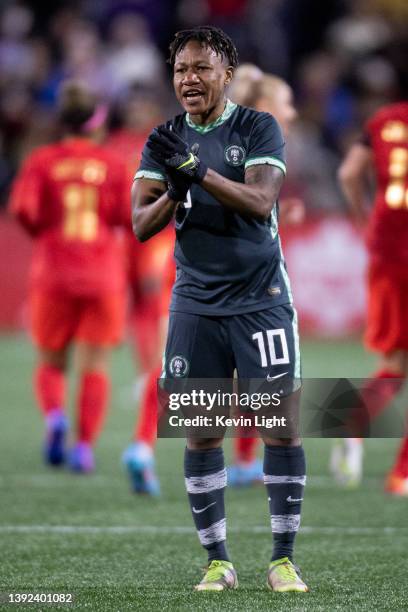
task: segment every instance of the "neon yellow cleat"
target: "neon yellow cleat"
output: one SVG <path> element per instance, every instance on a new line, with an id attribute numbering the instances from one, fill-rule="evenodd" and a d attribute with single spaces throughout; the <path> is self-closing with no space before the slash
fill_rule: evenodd
<path id="1" fill-rule="evenodd" d="M 289 559 L 288 557 L 285 557 L 272 562 L 269 567 L 267 579 L 267 587 L 276 592 L 308 592 L 309 590 L 306 584 L 301 579 L 298 573 L 299 571 Z"/>
<path id="2" fill-rule="evenodd" d="M 232 563 L 225 561 L 217 560 L 213 560 L 210 564 L 202 581 L 193 588 L 197 591 L 220 591 L 228 589 L 236 589 L 238 585 L 237 575 L 233 567 Z"/>

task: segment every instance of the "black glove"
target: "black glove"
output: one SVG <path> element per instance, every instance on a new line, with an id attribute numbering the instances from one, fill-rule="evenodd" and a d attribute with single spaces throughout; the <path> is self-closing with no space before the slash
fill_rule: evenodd
<path id="1" fill-rule="evenodd" d="M 200 183 L 203 179 L 207 171 L 207 167 L 198 157 L 198 151 L 199 145 L 195 144 L 191 148 L 188 143 L 173 131 L 163 126 L 161 126 L 152 132 L 147 142 L 147 146 L 150 150 L 154 159 L 160 163 L 164 163 L 167 168 L 175 170 L 193 182 Z"/>
<path id="2" fill-rule="evenodd" d="M 184 202 L 186 199 L 187 193 L 191 186 L 191 180 L 187 180 L 181 173 L 176 171 L 169 168 L 166 173 L 166 176 L 168 185 L 168 189 L 167 193 L 168 197 L 176 202 Z"/>

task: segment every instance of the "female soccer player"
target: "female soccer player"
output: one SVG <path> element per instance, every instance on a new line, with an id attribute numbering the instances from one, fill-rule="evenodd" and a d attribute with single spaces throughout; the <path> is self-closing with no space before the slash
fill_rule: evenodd
<path id="1" fill-rule="evenodd" d="M 46 424 L 45 461 L 52 465 L 61 465 L 67 458 L 65 444 L 68 422 L 66 414 L 66 385 L 70 348 L 74 342 L 77 346 L 77 360 L 79 372 L 78 415 L 75 444 L 68 455 L 69 466 L 75 471 L 88 472 L 94 469 L 93 445 L 102 427 L 109 394 L 108 359 L 111 349 L 121 338 L 124 323 L 125 303 L 125 270 L 121 242 L 116 228 L 127 226 L 130 212 L 128 173 L 124 164 L 111 153 L 92 140 L 107 115 L 84 86 L 68 81 L 62 88 L 59 101 L 58 116 L 63 135 L 59 142 L 36 149 L 26 160 L 15 181 L 11 196 L 11 210 L 23 227 L 33 237 L 34 249 L 31 268 L 29 300 L 31 331 L 37 350 L 37 364 L 34 377 L 34 390 Z"/>
<path id="2" fill-rule="evenodd" d="M 153 447 L 156 439 L 157 417 L 157 399 L 156 386 L 161 370 L 161 357 L 164 347 L 159 352 L 158 365 L 150 372 L 141 401 L 139 416 L 135 429 L 133 442 L 125 451 L 123 458 L 131 480 L 133 490 L 143 493 L 158 494 L 159 485 L 154 466 L 154 454 Z M 290 86 L 278 77 L 264 73 L 254 64 L 241 64 L 234 73 L 234 79 L 229 89 L 231 100 L 239 104 L 270 113 L 277 119 L 286 137 L 290 127 L 298 115 L 293 103 L 293 95 Z M 242 486 L 263 481 L 263 469 L 262 462 L 256 458 L 256 449 L 259 438 L 250 436 L 251 431 L 247 430 L 245 437 L 234 438 L 234 464 L 228 468 L 228 483 L 232 486 Z M 280 220 L 286 223 L 298 223 L 304 218 L 304 203 L 297 198 L 285 197 L 280 200 Z M 170 301 L 169 283 L 173 284 L 175 276 L 173 258 L 168 257 L 166 264 L 166 273 L 162 288 L 162 322 L 159 328 L 164 329 L 167 320 Z"/>
<path id="3" fill-rule="evenodd" d="M 339 170 L 340 183 L 355 218 L 360 225 L 367 221 L 367 183 L 374 173 L 376 180 L 376 192 L 373 209 L 369 217 L 368 234 L 369 263 L 368 276 L 368 312 L 365 342 L 368 349 L 376 351 L 380 356 L 379 367 L 363 391 L 369 418 L 375 418 L 392 400 L 400 391 L 408 374 L 408 327 L 407 320 L 408 292 L 408 101 L 383 106 L 367 121 L 362 140 L 352 146 Z M 361 476 L 362 438 L 344 439 L 341 456 L 337 447 L 332 466 L 338 478 L 344 482 L 358 483 Z M 394 466 L 387 478 L 385 487 L 387 491 L 395 495 L 408 496 L 408 439 L 404 437 Z M 364 426 L 369 423 L 360 422 L 356 425 Z"/>
<path id="4" fill-rule="evenodd" d="M 143 241 L 160 232 L 175 216 L 177 277 L 173 290 L 165 358 L 166 378 L 232 378 L 235 367 L 239 378 L 261 378 L 266 381 L 288 375 L 292 381 L 300 376 L 297 320 L 277 231 L 276 203 L 285 172 L 284 145 L 280 129 L 273 116 L 237 105 L 226 98 L 226 91 L 238 62 L 236 49 L 229 37 L 215 27 L 203 26 L 177 33 L 169 49 L 176 95 L 185 112 L 152 132 L 147 142 L 133 188 L 133 225 L 136 236 Z M 200 541 L 208 553 L 209 567 L 202 581 L 195 587 L 199 591 L 218 591 L 237 587 L 237 577 L 226 547 L 226 523 L 224 501 L 226 478 L 221 437 L 199 439 L 188 437 L 185 455 L 185 480 L 192 513 Z M 298 437 L 275 438 L 265 435 L 264 479 L 268 492 L 274 547 L 267 577 L 269 587 L 275 591 L 308 591 L 292 561 L 294 541 L 300 522 L 301 505 L 306 476 L 304 452 Z M 300 393 L 294 391 L 286 399 L 297 406 Z"/>

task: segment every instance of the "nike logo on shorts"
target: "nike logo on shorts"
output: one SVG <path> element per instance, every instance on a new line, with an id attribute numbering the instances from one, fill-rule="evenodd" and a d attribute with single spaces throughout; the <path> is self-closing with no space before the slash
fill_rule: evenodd
<path id="1" fill-rule="evenodd" d="M 271 381 L 282 377 L 289 373 L 288 372 L 284 372 L 284 373 L 275 376 L 271 376 L 268 374 L 266 378 L 267 382 L 271 382 Z"/>
<path id="2" fill-rule="evenodd" d="M 211 503 L 205 507 L 200 509 L 196 509 L 193 505 L 192 509 L 193 513 L 198 514 L 203 512 L 212 506 L 216 504 L 216 502 L 212 502 L 214 503 Z"/>

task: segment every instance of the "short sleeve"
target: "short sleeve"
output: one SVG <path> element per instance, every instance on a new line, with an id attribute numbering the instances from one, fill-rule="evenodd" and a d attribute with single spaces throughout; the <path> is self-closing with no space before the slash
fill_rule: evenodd
<path id="1" fill-rule="evenodd" d="M 155 160 L 152 157 L 151 153 L 149 149 L 145 143 L 142 153 L 142 157 L 141 162 L 139 168 L 136 173 L 134 179 L 139 179 L 143 178 L 167 182 L 165 171 L 165 168 Z"/>
<path id="2" fill-rule="evenodd" d="M 286 173 L 286 166 L 284 152 L 284 147 L 285 143 L 283 137 L 279 124 L 273 116 L 267 113 L 259 113 L 255 121 L 250 134 L 249 147 L 244 169 L 254 165 L 268 164 L 280 168 L 285 175 Z"/>

